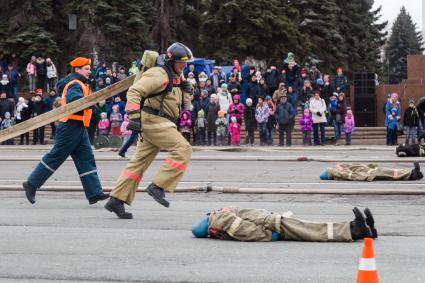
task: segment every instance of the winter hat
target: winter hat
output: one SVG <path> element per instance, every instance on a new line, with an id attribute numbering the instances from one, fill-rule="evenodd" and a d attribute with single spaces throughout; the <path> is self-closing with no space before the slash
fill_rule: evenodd
<path id="1" fill-rule="evenodd" d="M 25 100 L 24 97 L 19 97 L 18 102 L 19 103 L 24 103 Z"/>
<path id="2" fill-rule="evenodd" d="M 231 120 L 234 124 L 237 120 L 235 116 L 234 115 L 232 118 L 231 116 Z"/>
<path id="3" fill-rule="evenodd" d="M 340 96 L 339 95 L 337 92 L 333 92 L 333 94 L 332 95 L 336 97 Z"/>
<path id="4" fill-rule="evenodd" d="M 105 112 L 103 112 L 100 114 L 102 119 L 105 119 L 107 117 L 107 113 Z"/>
<path id="5" fill-rule="evenodd" d="M 391 98 L 395 98 L 398 99 L 398 94 L 395 92 L 391 94 Z"/>
<path id="6" fill-rule="evenodd" d="M 266 96 L 265 100 L 271 100 L 272 99 L 271 96 Z"/>
<path id="7" fill-rule="evenodd" d="M 210 98 L 213 99 L 217 99 L 217 94 L 214 93 L 210 95 Z"/>
<path id="8" fill-rule="evenodd" d="M 347 112 L 347 115 L 351 115 L 352 117 L 353 113 L 352 110 L 347 110 L 346 114 Z"/>
<path id="9" fill-rule="evenodd" d="M 112 108 L 112 110 L 118 110 L 119 109 L 118 105 L 113 105 Z"/>
<path id="10" fill-rule="evenodd" d="M 328 180 L 330 179 L 329 176 L 328 170 L 326 170 L 320 175 L 320 179 L 323 180 Z"/>
<path id="11" fill-rule="evenodd" d="M 388 98 L 391 98 L 391 93 L 389 93 L 385 96 Z"/>
<path id="12" fill-rule="evenodd" d="M 252 105 L 252 103 L 253 103 L 251 98 L 247 98 L 246 100 L 246 104 L 248 105 Z"/>
<path id="13" fill-rule="evenodd" d="M 204 112 L 202 109 L 198 111 L 198 117 L 200 118 L 204 118 Z"/>
<path id="14" fill-rule="evenodd" d="M 5 112 L 4 116 L 6 120 L 7 119 L 10 119 L 11 115 L 9 112 Z"/>
<path id="15" fill-rule="evenodd" d="M 303 115 L 307 115 L 310 116 L 310 110 L 307 108 L 305 108 L 303 113 L 305 114 Z"/>
<path id="16" fill-rule="evenodd" d="M 322 86 L 324 85 L 324 81 L 320 78 L 316 80 L 316 84 Z"/>
<path id="17" fill-rule="evenodd" d="M 239 103 L 240 99 L 240 96 L 239 95 L 235 95 L 233 98 L 233 101 L 236 101 L 236 99 Z"/>
<path id="18" fill-rule="evenodd" d="M 188 77 L 193 77 L 194 75 L 194 73 L 193 72 L 189 72 L 188 75 Z"/>
<path id="19" fill-rule="evenodd" d="M 227 90 L 228 87 L 226 83 L 223 83 L 221 86 L 221 88 Z"/>
<path id="20" fill-rule="evenodd" d="M 111 78 L 107 77 L 106 76 L 105 82 L 107 83 L 111 83 Z"/>
<path id="21" fill-rule="evenodd" d="M 409 104 L 412 104 L 410 103 L 415 104 L 415 100 L 412 98 L 409 99 Z"/>
<path id="22" fill-rule="evenodd" d="M 221 118 L 223 118 L 225 114 L 225 112 L 221 110 L 218 112 L 218 116 Z"/>

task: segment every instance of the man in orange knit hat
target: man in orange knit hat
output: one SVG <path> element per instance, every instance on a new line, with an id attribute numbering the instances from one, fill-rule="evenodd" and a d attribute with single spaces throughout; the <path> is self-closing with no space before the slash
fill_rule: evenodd
<path id="1" fill-rule="evenodd" d="M 92 109 L 87 109 L 60 119 L 56 131 L 55 142 L 53 147 L 47 154 L 43 156 L 40 162 L 23 185 L 27 198 L 32 204 L 35 203 L 35 198 L 36 190 L 42 186 L 47 180 L 61 165 L 70 155 L 74 162 L 80 177 L 89 204 L 93 204 L 101 200 L 104 200 L 110 196 L 104 193 L 97 174 L 96 166 L 94 157 L 86 128 L 89 127 L 92 113 Z M 70 62 L 73 71 L 65 78 L 58 82 L 57 88 L 62 98 L 61 104 L 62 106 L 84 97 L 90 95 L 89 82 L 91 60 L 83 57 L 79 57 Z"/>

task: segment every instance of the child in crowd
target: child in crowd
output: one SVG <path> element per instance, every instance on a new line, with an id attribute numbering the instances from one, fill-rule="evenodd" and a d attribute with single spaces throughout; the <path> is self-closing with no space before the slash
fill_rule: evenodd
<path id="1" fill-rule="evenodd" d="M 121 125 L 123 121 L 123 117 L 122 116 L 120 112 L 119 114 L 119 109 L 118 105 L 114 105 L 112 108 L 112 112 L 110 116 L 111 135 L 114 136 L 121 136 Z"/>
<path id="2" fill-rule="evenodd" d="M 207 120 L 205 119 L 205 115 L 203 110 L 199 110 L 197 114 L 198 117 L 197 118 L 195 121 L 195 129 L 197 137 L 197 144 L 200 145 L 205 145 L 206 128 Z"/>
<path id="3" fill-rule="evenodd" d="M 247 98 L 246 101 L 246 107 L 244 111 L 244 118 L 245 128 L 247 133 L 246 140 L 246 144 L 248 144 L 252 146 L 254 145 L 254 132 L 257 125 L 257 122 L 255 116 L 255 109 L 253 106 L 253 102 L 251 98 Z"/>
<path id="4" fill-rule="evenodd" d="M 132 131 L 127 129 L 128 124 L 129 124 L 128 116 L 126 113 L 124 116 L 124 121 L 122 123 L 120 128 L 121 136 L 123 139 L 123 144 L 125 144 L 130 138 L 132 134 Z"/>
<path id="5" fill-rule="evenodd" d="M 18 102 L 16 106 L 16 119 L 17 121 L 21 121 L 22 119 L 21 115 L 22 111 L 26 108 L 28 108 L 28 104 L 25 102 L 25 98 L 23 97 L 19 97 Z"/>
<path id="6" fill-rule="evenodd" d="M 12 127 L 13 123 L 13 121 L 11 118 L 11 114 L 8 112 L 7 111 L 4 115 L 4 119 L 2 121 L 0 125 L 0 130 L 4 130 L 8 128 Z M 14 145 L 14 138 L 7 140 L 2 143 L 4 145 Z"/>
<path id="7" fill-rule="evenodd" d="M 390 113 L 391 113 L 388 118 L 387 125 L 388 136 L 390 137 L 390 145 L 396 145 L 397 135 L 396 133 L 397 129 L 397 118 L 399 115 L 399 111 L 396 107 L 392 107 Z"/>
<path id="8" fill-rule="evenodd" d="M 180 116 L 180 131 L 185 139 L 189 142 L 190 142 L 191 132 L 192 124 L 191 115 L 189 111 L 183 111 Z"/>
<path id="9" fill-rule="evenodd" d="M 300 120 L 301 129 L 303 137 L 303 144 L 304 146 L 309 145 L 311 145 L 311 134 L 313 122 L 311 114 L 309 109 L 305 108 L 304 111 L 303 115 Z"/>
<path id="10" fill-rule="evenodd" d="M 240 145 L 240 139 L 241 127 L 237 120 L 235 116 L 234 116 L 232 117 L 231 118 L 231 122 L 229 126 L 229 131 L 231 138 L 231 144 L 234 145 Z"/>
<path id="11" fill-rule="evenodd" d="M 332 126 L 333 126 L 334 122 L 334 116 L 331 114 L 337 109 L 338 103 L 338 93 L 334 92 L 332 96 L 329 98 L 328 111 L 328 124 Z"/>
<path id="12" fill-rule="evenodd" d="M 221 110 L 218 113 L 218 117 L 215 123 L 217 127 L 217 137 L 219 141 L 219 144 L 220 146 L 224 144 L 226 136 L 227 136 L 226 134 L 227 124 L 228 124 L 226 119 L 225 116 L 225 112 Z"/>
<path id="13" fill-rule="evenodd" d="M 354 130 L 355 125 L 354 116 L 352 110 L 347 110 L 344 123 L 343 130 L 345 133 L 346 138 L 345 139 L 345 145 L 351 145 L 352 134 Z"/>
<path id="14" fill-rule="evenodd" d="M 108 119 L 107 118 L 107 114 L 106 112 L 102 112 L 100 115 L 101 118 L 98 124 L 98 127 L 99 135 L 108 136 L 110 123 Z"/>
<path id="15" fill-rule="evenodd" d="M 407 146 L 411 140 L 412 145 L 416 143 L 416 135 L 419 125 L 419 119 L 420 119 L 418 111 L 415 105 L 415 101 L 411 98 L 409 101 L 409 107 L 405 110 L 403 122 L 406 132 L 406 138 L 405 143 Z"/>

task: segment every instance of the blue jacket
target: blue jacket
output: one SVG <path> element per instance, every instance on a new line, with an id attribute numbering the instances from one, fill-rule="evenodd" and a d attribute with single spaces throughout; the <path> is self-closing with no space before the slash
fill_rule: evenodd
<path id="1" fill-rule="evenodd" d="M 279 103 L 276 108 L 275 114 L 277 122 L 280 124 L 289 124 L 294 123 L 294 119 L 296 114 L 295 108 L 293 107 L 291 103 L 287 102 L 285 103 Z"/>
<path id="2" fill-rule="evenodd" d="M 7 70 L 6 73 L 9 79 L 11 86 L 13 87 L 17 86 L 19 77 L 19 73 L 15 70 L 10 70 L 12 71 Z"/>
<path id="3" fill-rule="evenodd" d="M 394 123 L 389 123 L 391 122 L 395 122 L 389 120 L 389 116 L 391 115 L 393 107 L 394 108 L 396 108 L 396 116 L 400 116 L 401 114 L 401 108 L 399 100 L 397 103 L 397 106 L 394 106 L 391 102 L 387 102 L 385 106 L 385 114 L 386 112 L 385 121 L 385 125 L 388 126 Z"/>
<path id="4" fill-rule="evenodd" d="M 67 83 L 73 80 L 79 80 L 85 84 L 89 84 L 89 80 L 88 80 L 83 76 L 77 73 L 70 73 L 68 76 L 60 80 L 57 85 L 58 91 L 58 95 L 59 93 L 61 97 L 64 88 Z M 66 102 L 67 104 L 83 97 L 84 96 L 83 91 L 81 87 L 78 83 L 72 83 L 68 88 L 68 90 L 66 98 Z M 76 115 L 83 115 L 83 111 L 79 111 L 81 112 L 76 113 Z"/>
<path id="5" fill-rule="evenodd" d="M 100 67 L 96 69 L 95 80 L 97 81 L 100 77 L 104 82 L 105 84 L 106 75 L 107 77 L 106 72 L 106 68 Z"/>
<path id="6" fill-rule="evenodd" d="M 109 106 L 108 113 L 108 118 L 112 112 L 112 108 L 114 105 L 118 105 L 118 110 L 119 112 L 122 116 L 124 119 L 125 111 L 125 103 L 124 101 L 120 101 L 118 102 L 112 101 Z"/>
<path id="7" fill-rule="evenodd" d="M 49 111 L 53 109 L 53 107 L 54 101 L 59 97 L 57 94 L 54 96 L 49 95 L 44 99 L 47 106 L 47 111 Z"/>

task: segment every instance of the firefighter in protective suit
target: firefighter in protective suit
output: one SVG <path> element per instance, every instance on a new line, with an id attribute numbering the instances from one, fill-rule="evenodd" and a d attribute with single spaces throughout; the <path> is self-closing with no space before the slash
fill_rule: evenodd
<path id="1" fill-rule="evenodd" d="M 208 237 L 224 240 L 255 241 L 273 241 L 280 240 L 303 241 L 330 242 L 346 242 L 360 240 L 366 237 L 378 238 L 378 234 L 375 226 L 375 222 L 370 209 L 366 208 L 363 213 L 356 207 L 352 208 L 355 216 L 355 220 L 336 223 L 328 222 L 316 222 L 301 220 L 294 217 L 290 211 L 281 214 L 268 211 L 264 209 L 247 209 L 236 207 L 227 207 L 210 213 L 192 226 L 192 232 L 195 237 L 200 238 Z"/>
<path id="2" fill-rule="evenodd" d="M 168 151 L 168 156 L 151 183 L 147 188 L 147 193 L 163 206 L 169 207 L 169 203 L 165 198 L 165 191 L 173 192 L 187 168 L 192 152 L 191 146 L 178 131 L 175 123 L 182 110 L 190 108 L 190 99 L 192 87 L 189 82 L 181 80 L 181 74 L 188 61 L 192 59 L 192 53 L 190 49 L 181 43 L 174 43 L 167 49 L 167 53 L 159 57 L 156 66 L 146 70 L 136 82 L 128 89 L 127 96 L 126 112 L 130 121 L 128 128 L 134 131 L 140 131 L 140 121 L 143 132 L 142 137 L 142 142 L 138 143 L 135 154 L 120 175 L 108 201 L 104 208 L 116 214 L 119 218 L 132 219 L 132 214 L 125 211 L 124 204 L 131 205 L 134 199 L 136 191 L 142 179 L 145 172 L 161 149 Z"/>
<path id="3" fill-rule="evenodd" d="M 56 129 L 55 140 L 53 147 L 47 154 L 43 156 L 40 162 L 23 185 L 27 198 L 31 203 L 35 203 L 36 190 L 42 186 L 47 180 L 61 165 L 70 155 L 75 164 L 87 198 L 90 204 L 107 199 L 110 195 L 104 193 L 97 174 L 97 171 L 94 157 L 86 128 L 90 126 L 90 122 L 92 113 L 92 109 L 86 109 L 82 111 L 66 117 L 59 120 L 60 122 Z M 84 97 L 90 95 L 89 81 L 91 60 L 83 57 L 79 57 L 70 62 L 73 72 L 63 79 L 58 82 L 57 87 L 62 96 L 61 104 L 62 106 Z"/>
<path id="4" fill-rule="evenodd" d="M 403 169 L 396 169 L 379 167 L 377 164 L 338 164 L 334 167 L 327 168 L 321 175 L 320 178 L 323 180 L 332 180 L 361 181 L 388 180 L 392 180 L 396 181 L 401 180 L 418 180 L 423 178 L 423 174 L 420 170 L 420 166 L 418 162 L 414 162 L 414 168 L 412 169 L 407 168 Z"/>

